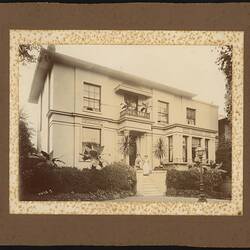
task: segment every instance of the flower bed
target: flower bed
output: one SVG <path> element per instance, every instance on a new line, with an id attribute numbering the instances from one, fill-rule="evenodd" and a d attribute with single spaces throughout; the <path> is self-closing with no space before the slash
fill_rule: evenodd
<path id="1" fill-rule="evenodd" d="M 35 199 L 48 200 L 51 196 L 51 199 L 74 200 L 101 200 L 119 198 L 123 196 L 128 196 L 135 195 L 136 191 L 136 173 L 134 169 L 122 163 L 114 163 L 99 170 L 93 169 L 86 169 L 80 170 L 76 168 L 68 167 L 47 167 L 49 166 L 33 167 L 29 168 L 21 172 L 21 191 L 22 195 L 21 199 L 29 199 L 29 197 L 33 197 Z"/>
<path id="2" fill-rule="evenodd" d="M 166 195 L 169 196 L 197 197 L 199 196 L 200 180 L 200 172 L 199 168 L 194 167 L 190 169 L 185 171 L 180 171 L 175 169 L 171 169 L 167 170 L 166 181 L 167 190 Z M 204 188 L 207 198 L 216 198 L 220 199 L 225 198 L 231 198 L 228 194 L 222 192 L 221 187 L 224 181 L 222 172 L 211 169 L 206 169 L 208 170 L 204 170 L 203 176 L 204 184 Z"/>

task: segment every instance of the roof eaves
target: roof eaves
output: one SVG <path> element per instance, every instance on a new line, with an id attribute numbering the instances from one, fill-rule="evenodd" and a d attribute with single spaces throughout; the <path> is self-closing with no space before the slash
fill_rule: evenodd
<path id="1" fill-rule="evenodd" d="M 128 83 L 134 83 L 151 88 L 156 88 L 160 90 L 172 93 L 176 95 L 178 95 L 189 98 L 192 98 L 196 96 L 196 94 L 187 91 L 181 90 L 177 88 L 171 87 L 167 85 L 153 81 L 137 76 L 106 67 L 96 64 L 82 60 L 66 55 L 58 53 L 53 53 L 54 55 L 54 62 L 60 63 L 65 65 L 69 65 L 85 69 L 86 70 L 92 71 L 94 72 L 103 74 L 115 79 L 124 81 Z M 51 53 L 53 52 L 48 52 Z"/>
<path id="2" fill-rule="evenodd" d="M 38 103 L 39 96 L 43 88 L 47 75 L 53 64 L 53 58 L 51 54 L 52 53 L 46 53 L 49 52 L 45 49 L 41 49 L 41 50 L 36 67 L 29 95 L 28 102 L 33 103 Z"/>

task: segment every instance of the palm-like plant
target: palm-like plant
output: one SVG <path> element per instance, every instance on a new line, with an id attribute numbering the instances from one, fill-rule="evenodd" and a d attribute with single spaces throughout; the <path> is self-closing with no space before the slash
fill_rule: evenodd
<path id="1" fill-rule="evenodd" d="M 203 167 L 202 165 L 203 169 L 207 170 L 211 170 L 213 172 L 217 172 L 224 173 L 228 172 L 226 170 L 222 169 L 223 163 L 218 164 L 214 163 L 215 164 L 210 164 L 210 166 L 203 165 Z"/>
<path id="2" fill-rule="evenodd" d="M 121 109 L 124 110 L 133 109 L 133 102 L 130 100 L 126 98 L 125 98 L 123 103 L 119 104 L 121 105 Z"/>
<path id="3" fill-rule="evenodd" d="M 53 151 L 49 152 L 51 153 L 47 153 L 44 151 L 39 152 L 41 153 L 35 153 L 31 154 L 28 158 L 35 161 L 35 163 L 34 167 L 43 167 L 41 166 L 50 167 L 58 167 L 57 163 L 59 163 L 59 162 L 64 164 L 66 163 L 62 161 L 58 158 L 53 157 Z"/>
<path id="4" fill-rule="evenodd" d="M 91 165 L 97 167 L 103 167 L 103 160 L 101 159 L 101 155 L 104 149 L 104 146 L 102 146 L 96 143 L 86 142 L 85 145 L 84 152 L 79 154 L 81 155 L 83 160 L 86 161 L 88 160 L 91 161 Z"/>
<path id="5" fill-rule="evenodd" d="M 134 139 L 133 137 L 129 135 L 125 135 L 122 140 L 120 148 L 121 153 L 124 155 L 124 158 L 129 155 L 133 154 L 134 150 Z"/>
<path id="6" fill-rule="evenodd" d="M 154 154 L 160 161 L 160 165 L 161 165 L 163 157 L 165 156 L 166 152 L 165 146 L 163 138 L 160 137 L 157 142 L 155 146 Z"/>
<path id="7" fill-rule="evenodd" d="M 143 112 L 148 113 L 149 108 L 153 107 L 151 106 L 150 105 L 147 101 L 147 103 L 143 102 L 142 102 L 140 111 Z"/>

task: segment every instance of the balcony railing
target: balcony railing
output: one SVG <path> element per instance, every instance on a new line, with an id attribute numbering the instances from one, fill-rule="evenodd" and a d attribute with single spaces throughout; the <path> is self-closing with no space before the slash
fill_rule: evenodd
<path id="1" fill-rule="evenodd" d="M 129 116 L 144 118 L 146 119 L 150 119 L 150 113 L 148 113 L 136 110 L 130 109 L 125 109 L 127 110 L 122 110 L 120 113 L 120 117 Z"/>

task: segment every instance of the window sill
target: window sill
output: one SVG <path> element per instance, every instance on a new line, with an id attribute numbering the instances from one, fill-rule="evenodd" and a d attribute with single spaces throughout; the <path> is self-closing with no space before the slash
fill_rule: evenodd
<path id="1" fill-rule="evenodd" d="M 90 113 L 93 114 L 97 114 L 102 115 L 102 112 L 100 111 L 94 111 L 83 109 L 82 108 L 82 112 Z"/>
<path id="2" fill-rule="evenodd" d="M 170 123 L 166 122 L 157 121 L 157 124 L 163 126 L 170 125 L 168 124 Z"/>

